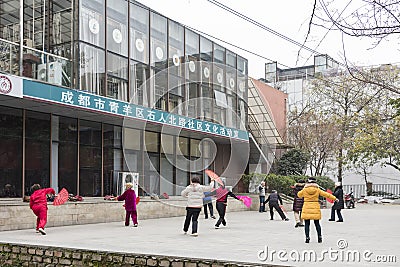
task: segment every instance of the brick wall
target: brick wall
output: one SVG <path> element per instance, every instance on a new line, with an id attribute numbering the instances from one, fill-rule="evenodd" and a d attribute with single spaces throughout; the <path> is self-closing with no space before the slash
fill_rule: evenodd
<path id="1" fill-rule="evenodd" d="M 30 266 L 40 267 L 70 266 L 78 267 L 89 266 L 113 267 L 142 266 L 182 267 L 220 267 L 227 266 L 231 267 L 252 266 L 278 266 L 276 265 L 270 265 L 254 264 L 239 262 L 232 262 L 209 259 L 199 259 L 178 257 L 155 255 L 148 255 L 99 251 L 76 249 L 69 249 L 57 247 L 50 247 L 0 243 L 0 266 L 5 267 Z"/>

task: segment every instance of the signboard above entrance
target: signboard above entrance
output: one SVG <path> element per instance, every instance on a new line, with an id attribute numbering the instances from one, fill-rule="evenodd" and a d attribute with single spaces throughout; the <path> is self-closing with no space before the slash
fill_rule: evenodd
<path id="1" fill-rule="evenodd" d="M 219 124 L 209 122 L 195 119 L 154 109 L 144 107 L 114 99 L 108 98 L 78 90 L 73 90 L 47 84 L 36 82 L 29 80 L 24 80 L 23 89 L 24 98 L 26 97 L 84 109 L 88 110 L 108 113 L 113 115 L 142 120 L 150 122 L 204 133 L 229 138 L 245 141 L 249 140 L 248 132 L 223 126 Z"/>

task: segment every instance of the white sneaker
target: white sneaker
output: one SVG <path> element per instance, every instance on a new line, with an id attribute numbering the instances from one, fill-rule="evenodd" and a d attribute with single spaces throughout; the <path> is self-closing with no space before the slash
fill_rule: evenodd
<path id="1" fill-rule="evenodd" d="M 194 233 L 190 234 L 191 236 L 196 237 L 198 236 L 198 233 Z"/>
<path id="2" fill-rule="evenodd" d="M 44 229 L 40 228 L 38 230 L 42 235 L 46 235 L 46 233 Z"/>

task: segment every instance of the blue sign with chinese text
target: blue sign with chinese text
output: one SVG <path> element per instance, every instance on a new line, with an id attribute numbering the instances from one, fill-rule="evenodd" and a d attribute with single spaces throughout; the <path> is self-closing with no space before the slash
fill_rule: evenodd
<path id="1" fill-rule="evenodd" d="M 195 119 L 171 113 L 144 107 L 118 100 L 97 95 L 78 90 L 73 90 L 51 85 L 24 79 L 23 84 L 23 93 L 26 97 L 38 99 L 60 104 L 87 109 L 87 110 L 103 112 L 129 118 L 138 119 L 161 124 L 190 130 L 219 136 L 228 138 L 232 138 L 244 141 L 249 141 L 249 136 L 247 131 L 240 130 L 223 126 L 219 124 L 209 122 Z"/>

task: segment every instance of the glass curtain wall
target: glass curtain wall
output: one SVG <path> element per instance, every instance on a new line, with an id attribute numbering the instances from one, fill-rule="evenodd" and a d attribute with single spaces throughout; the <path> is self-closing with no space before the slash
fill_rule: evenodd
<path id="1" fill-rule="evenodd" d="M 25 111 L 25 155 L 30 155 L 25 157 L 25 191 L 28 196 L 31 193 L 30 188 L 33 184 L 39 184 L 43 187 L 50 187 L 50 134 L 51 130 L 50 118 L 50 114 L 41 113 L 30 111 Z"/>
<path id="2" fill-rule="evenodd" d="M 185 93 L 184 82 L 184 27 L 176 22 L 170 20 L 168 21 L 169 45 L 168 63 L 169 77 L 168 106 L 168 111 L 175 114 L 183 115 L 183 105 Z"/>
<path id="3" fill-rule="evenodd" d="M 236 120 L 237 108 L 237 79 L 236 75 L 237 71 L 237 61 L 236 54 L 226 49 L 226 95 L 227 99 L 226 120 L 226 126 L 236 128 L 237 124 Z"/>
<path id="4" fill-rule="evenodd" d="M 149 76 L 149 67 L 148 69 L 149 57 L 149 10 L 130 2 L 130 58 L 131 56 L 130 65 L 130 91 L 129 96 L 132 103 L 147 107 L 150 107 L 149 98 L 149 91 L 150 87 L 148 82 Z"/>
<path id="5" fill-rule="evenodd" d="M 103 153 L 103 179 L 104 195 L 116 194 L 117 190 L 116 189 L 118 176 L 118 172 L 122 171 L 123 160 L 122 141 L 122 127 L 107 124 L 103 124 L 103 140 L 104 144 Z"/>
<path id="6" fill-rule="evenodd" d="M 105 50 L 104 52 L 106 38 L 105 33 L 106 20 L 105 17 L 105 0 L 80 0 L 79 36 L 80 40 L 78 52 L 79 58 L 79 89 L 87 91 L 96 94 L 101 95 L 105 95 Z"/>
<path id="7" fill-rule="evenodd" d="M 143 174 L 142 159 L 142 150 L 143 152 L 142 146 L 143 142 L 142 141 L 142 132 L 139 130 L 128 128 L 124 128 L 123 143 L 124 153 L 123 157 L 124 157 L 123 163 L 124 162 L 123 170 L 125 171 L 138 173 L 141 175 Z"/>
<path id="8" fill-rule="evenodd" d="M 111 1 L 107 1 L 107 8 L 106 12 L 107 16 L 107 36 L 106 40 L 107 52 L 107 87 L 106 96 L 124 101 L 128 101 L 128 45 L 129 44 L 128 37 L 128 2 L 125 0 L 113 0 Z"/>
<path id="9" fill-rule="evenodd" d="M 94 122 L 90 121 L 80 120 L 79 124 L 79 188 L 78 193 L 83 196 L 101 196 L 102 184 L 101 178 L 102 172 L 101 168 L 102 164 L 102 127 L 101 123 Z"/>
<path id="10" fill-rule="evenodd" d="M 163 110 L 167 111 L 167 92 L 168 86 L 167 73 L 165 70 L 167 67 L 167 36 L 167 19 L 159 14 L 150 11 L 150 58 L 151 72 L 150 74 L 152 78 L 151 81 L 151 87 L 150 102 L 154 108 Z"/>
<path id="11" fill-rule="evenodd" d="M 237 121 L 237 128 L 242 130 L 246 130 L 247 120 L 247 101 L 248 95 L 247 97 L 248 87 L 247 79 L 248 71 L 248 64 L 247 60 L 239 56 L 237 56 L 237 77 L 238 91 L 237 89 L 238 95 L 238 103 L 237 108 L 238 118 L 240 118 L 241 119 Z"/>
<path id="12" fill-rule="evenodd" d="M 155 132 L 145 131 L 144 138 L 144 145 L 145 143 L 144 152 L 144 168 L 143 177 L 141 178 L 140 185 L 144 191 L 144 195 L 159 194 L 160 188 L 159 180 L 160 163 L 159 165 L 160 156 L 159 152 L 160 142 L 160 134 Z"/>
<path id="13" fill-rule="evenodd" d="M 160 172 L 160 193 L 166 193 L 169 195 L 174 195 L 174 176 L 175 156 L 174 158 L 175 140 L 174 142 L 175 137 L 171 135 L 161 134 L 161 156 L 160 161 L 161 165 Z"/>
<path id="14" fill-rule="evenodd" d="M 21 20 L 20 15 L 20 0 L 0 0 L 0 39 L 0 51 L 0 70 L 5 72 L 64 86 L 71 86 L 72 74 L 72 66 L 71 62 L 72 56 L 73 26 L 73 4 L 71 0 L 24 0 L 22 31 L 20 25 Z M 22 52 L 22 73 L 20 73 L 20 40 L 23 45 Z"/>
<path id="15" fill-rule="evenodd" d="M 77 159 L 78 153 L 78 123 L 77 119 L 64 117 L 59 116 L 58 139 L 58 189 L 66 188 L 69 193 L 76 195 L 77 193 L 77 179 L 78 169 L 77 171 L 78 163 Z"/>
<path id="16" fill-rule="evenodd" d="M 0 106 L 0 138 L 1 142 L 0 151 L 0 197 L 22 197 L 22 164 L 23 160 L 22 155 L 23 117 L 23 113 L 21 109 L 13 109 Z"/>
<path id="17" fill-rule="evenodd" d="M 0 40 L 0 50 L 0 71 L 3 72 L 12 74 L 19 75 L 19 70 L 20 68 L 19 63 L 20 54 L 19 56 L 20 28 L 20 8 L 19 0 L 0 0 Z"/>
<path id="18" fill-rule="evenodd" d="M 190 139 L 190 171 L 191 175 L 197 175 L 199 176 L 201 180 L 201 184 L 204 184 L 203 177 L 203 169 L 204 171 L 203 163 L 201 157 L 201 151 L 200 140 L 192 139 Z"/>
<path id="19" fill-rule="evenodd" d="M 213 118 L 215 122 L 220 124 L 225 125 L 225 120 L 227 104 L 227 100 L 225 92 L 225 63 L 226 65 L 225 56 L 225 48 L 214 43 L 214 49 L 213 54 L 214 58 L 213 73 L 213 88 L 215 99 L 213 107 L 214 111 L 214 115 Z"/>
<path id="20" fill-rule="evenodd" d="M 180 194 L 180 193 L 190 182 L 190 176 L 189 178 L 190 173 L 189 158 L 190 160 L 189 145 L 189 139 L 184 137 L 177 137 L 176 156 L 176 194 Z"/>
<path id="21" fill-rule="evenodd" d="M 200 39 L 200 48 L 201 70 L 201 88 L 202 104 L 200 105 L 201 115 L 200 117 L 205 120 L 212 121 L 213 119 L 212 113 L 213 109 L 213 95 L 211 82 L 212 80 L 211 73 L 212 75 L 213 47 L 213 42 L 201 36 Z"/>
<path id="22" fill-rule="evenodd" d="M 199 58 L 199 35 L 192 31 L 185 28 L 185 54 L 186 78 L 186 82 L 188 90 L 187 95 L 187 116 L 194 118 L 198 118 L 200 115 L 200 108 L 199 96 L 200 98 L 199 89 L 199 68 L 198 64 Z"/>

